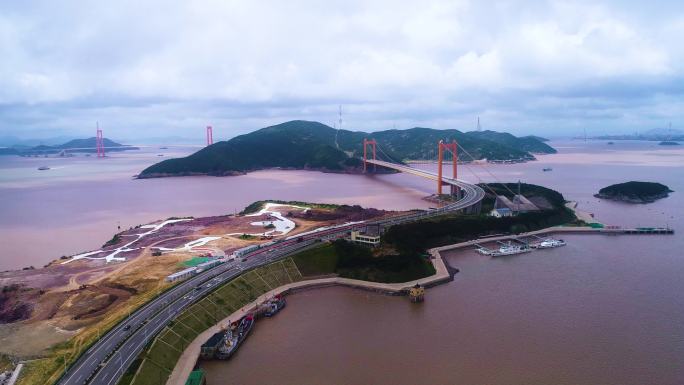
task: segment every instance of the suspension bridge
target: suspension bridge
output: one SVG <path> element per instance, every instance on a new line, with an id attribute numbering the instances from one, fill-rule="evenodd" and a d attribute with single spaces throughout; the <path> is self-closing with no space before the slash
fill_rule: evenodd
<path id="1" fill-rule="evenodd" d="M 443 195 L 443 186 L 449 186 L 450 194 L 456 200 L 440 208 L 419 214 L 416 216 L 424 216 L 440 214 L 447 211 L 463 211 L 467 213 L 478 213 L 481 207 L 481 202 L 485 195 L 484 191 L 481 187 L 463 180 L 458 179 L 458 145 L 456 141 L 449 142 L 439 141 L 437 145 L 437 172 L 432 172 L 396 162 L 383 151 L 374 139 L 363 139 L 363 171 L 368 173 L 369 165 L 373 165 L 374 171 L 378 166 L 436 181 L 437 185 L 436 191 L 439 198 Z M 452 177 L 446 177 L 443 172 L 445 160 L 448 163 L 450 158 Z M 378 148 L 387 160 L 378 159 Z M 407 216 L 407 221 L 417 219 L 412 216 Z"/>

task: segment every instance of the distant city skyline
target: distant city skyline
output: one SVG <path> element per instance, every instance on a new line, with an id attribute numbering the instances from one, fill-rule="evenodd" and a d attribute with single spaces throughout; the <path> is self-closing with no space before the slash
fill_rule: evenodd
<path id="1" fill-rule="evenodd" d="M 61 2 L 58 8 L 51 2 L 30 1 L 0 3 L 0 138 L 14 136 L 23 139 L 95 136 L 95 122 L 99 120 L 106 138 L 143 141 L 164 137 L 194 138 L 203 143 L 206 125 L 213 125 L 216 141 L 289 120 L 316 120 L 331 126 L 338 122 L 339 104 L 343 105 L 343 129 L 368 131 L 422 127 L 476 131 L 478 115 L 483 129 L 556 137 L 590 135 L 630 133 L 657 128 L 683 129 L 684 95 L 684 6 L 675 1 L 652 4 L 617 1 L 509 1 L 493 4 L 473 1 L 379 2 L 346 1 L 330 2 L 160 2 Z"/>

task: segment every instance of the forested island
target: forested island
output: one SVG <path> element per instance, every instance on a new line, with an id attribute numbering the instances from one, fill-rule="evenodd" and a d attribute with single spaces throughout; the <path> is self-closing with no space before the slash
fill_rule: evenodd
<path id="1" fill-rule="evenodd" d="M 31 156 L 53 154 L 57 154 L 64 151 L 68 153 L 95 153 L 97 146 L 95 137 L 80 139 L 74 139 L 60 145 L 49 146 L 47 145 L 40 145 L 31 147 L 21 146 L 16 146 L 0 148 L 0 155 L 10 155 Z M 103 142 L 106 152 L 115 151 L 137 150 L 138 147 L 131 146 L 118 143 L 107 138 L 103 138 Z"/>
<path id="2" fill-rule="evenodd" d="M 327 172 L 356 173 L 362 171 L 363 138 L 374 138 L 378 143 L 378 156 L 396 161 L 432 159 L 439 140 L 456 140 L 473 158 L 497 161 L 523 161 L 534 160 L 534 153 L 556 153 L 555 149 L 535 137 L 516 137 L 510 134 L 491 131 L 463 132 L 456 130 L 439 130 L 427 128 L 415 128 L 404 130 L 389 130 L 370 133 L 335 129 L 321 123 L 308 121 L 290 121 L 214 144 L 184 158 L 169 159 L 148 167 L 139 174 L 139 178 L 192 175 L 237 175 L 256 170 L 274 168 L 315 170 Z M 462 160 L 471 160 L 469 156 L 462 154 Z"/>
<path id="3" fill-rule="evenodd" d="M 631 203 L 650 203 L 660 199 L 668 197 L 669 193 L 674 192 L 668 187 L 659 183 L 649 182 L 632 181 L 624 183 L 616 184 L 605 187 L 599 190 L 595 197 L 599 198 L 626 202 Z"/>

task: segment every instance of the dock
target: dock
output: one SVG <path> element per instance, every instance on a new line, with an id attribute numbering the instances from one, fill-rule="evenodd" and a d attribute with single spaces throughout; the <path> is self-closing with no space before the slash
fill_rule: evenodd
<path id="1" fill-rule="evenodd" d="M 529 232 L 525 233 L 483 237 L 473 240 L 431 249 L 431 253 L 437 257 L 442 252 L 467 247 L 485 248 L 481 245 L 488 242 L 511 241 L 519 241 L 525 243 L 525 239 L 537 239 L 541 236 L 549 236 L 553 234 L 585 234 L 622 235 L 671 235 L 675 234 L 675 230 L 669 227 L 647 227 L 625 228 L 618 226 L 595 225 L 593 226 L 557 226 Z"/>

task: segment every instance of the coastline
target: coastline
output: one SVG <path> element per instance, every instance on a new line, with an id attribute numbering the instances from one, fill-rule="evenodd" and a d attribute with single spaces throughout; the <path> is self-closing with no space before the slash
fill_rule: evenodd
<path id="1" fill-rule="evenodd" d="M 221 326 L 254 310 L 258 304 L 278 294 L 284 296 L 305 290 L 334 286 L 343 286 L 356 289 L 367 290 L 389 295 L 402 295 L 409 287 L 419 284 L 425 287 L 430 287 L 451 281 L 453 276 L 450 268 L 444 260 L 443 252 L 469 247 L 473 247 L 484 241 L 488 242 L 513 239 L 520 237 L 539 235 L 549 235 L 557 233 L 602 234 L 630 234 L 633 229 L 555 226 L 529 232 L 495 237 L 481 238 L 454 244 L 437 247 L 428 250 L 432 257 L 432 262 L 436 272 L 431 276 L 403 283 L 380 283 L 337 277 L 332 277 L 304 280 L 281 286 L 263 294 L 253 301 L 245 305 L 210 328 L 199 334 L 184 350 L 167 381 L 165 385 L 184 385 L 190 373 L 194 369 L 198 359 L 202 344 L 214 334 L 221 330 Z M 590 216 L 585 212 L 577 211 L 583 216 Z M 575 211 L 575 208 L 567 206 Z"/>
<path id="2" fill-rule="evenodd" d="M 380 283 L 337 277 L 323 278 L 304 280 L 281 286 L 263 294 L 208 329 L 199 334 L 184 350 L 167 381 L 165 385 L 185 385 L 187 379 L 194 368 L 198 359 L 202 344 L 214 334 L 220 331 L 222 325 L 243 316 L 256 308 L 257 304 L 278 294 L 285 296 L 300 291 L 333 286 L 342 286 L 364 290 L 368 290 L 390 295 L 400 295 L 412 286 L 419 284 L 428 287 L 451 281 L 452 277 L 448 267 L 436 248 L 429 251 L 433 258 L 431 260 L 436 271 L 434 275 L 416 280 L 402 283 Z"/>

